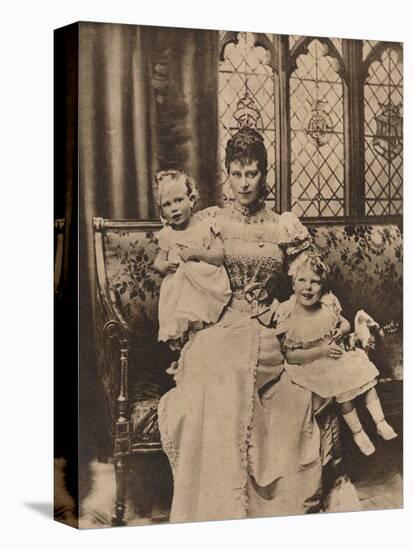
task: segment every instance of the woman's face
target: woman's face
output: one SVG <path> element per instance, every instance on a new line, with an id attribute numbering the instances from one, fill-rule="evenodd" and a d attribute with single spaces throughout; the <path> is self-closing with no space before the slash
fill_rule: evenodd
<path id="1" fill-rule="evenodd" d="M 248 206 L 254 204 L 259 198 L 261 187 L 262 174 L 258 167 L 258 161 L 253 161 L 247 164 L 242 165 L 239 161 L 234 161 L 230 163 L 229 170 L 229 175 L 230 183 L 234 196 L 236 202 L 243 206 Z"/>
<path id="2" fill-rule="evenodd" d="M 322 291 L 322 283 L 319 276 L 311 269 L 307 267 L 303 267 L 297 271 L 293 281 L 293 289 L 298 302 L 300 304 L 305 307 L 311 307 L 318 303 L 320 299 Z"/>

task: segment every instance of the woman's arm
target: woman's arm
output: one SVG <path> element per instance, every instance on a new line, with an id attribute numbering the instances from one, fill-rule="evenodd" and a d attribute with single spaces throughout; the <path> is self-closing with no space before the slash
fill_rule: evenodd
<path id="1" fill-rule="evenodd" d="M 340 315 L 340 319 L 339 323 L 332 336 L 332 341 L 337 342 L 335 343 L 340 343 L 344 336 L 350 333 L 351 329 L 351 325 L 350 325 L 349 321 Z"/>
<path id="2" fill-rule="evenodd" d="M 189 247 L 187 248 L 183 248 L 180 252 L 180 256 L 183 261 L 193 260 L 198 261 L 203 261 L 210 264 L 218 266 L 222 265 L 224 261 L 224 252 L 222 248 L 208 248 L 210 249 L 202 248 Z"/>
<path id="3" fill-rule="evenodd" d="M 183 248 L 180 252 L 180 256 L 183 261 L 193 260 L 198 261 L 202 261 L 214 265 L 219 266 L 224 263 L 224 251 L 223 242 L 219 233 L 216 229 L 211 227 L 209 230 L 210 231 L 208 244 L 204 247 L 191 247 Z"/>
<path id="4" fill-rule="evenodd" d="M 344 353 L 341 347 L 334 343 L 329 344 L 324 342 L 316 347 L 305 349 L 300 348 L 294 349 L 287 349 L 285 356 L 288 363 L 293 364 L 305 365 L 321 358 L 330 358 L 334 359 L 339 357 Z"/>

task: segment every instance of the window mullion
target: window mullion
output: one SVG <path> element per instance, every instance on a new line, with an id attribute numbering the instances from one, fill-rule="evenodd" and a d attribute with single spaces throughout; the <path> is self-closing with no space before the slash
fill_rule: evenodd
<path id="1" fill-rule="evenodd" d="M 345 117 L 345 216 L 363 216 L 365 212 L 364 165 L 364 116 L 362 66 L 362 40 L 343 40 L 343 56 L 346 68 L 346 74 L 344 91 L 345 95 L 345 103 L 347 107 Z"/>
<path id="2" fill-rule="evenodd" d="M 276 127 L 277 129 L 277 154 L 276 165 L 278 186 L 277 201 L 277 211 L 286 211 L 291 209 L 291 160 L 290 137 L 290 125 L 289 114 L 290 110 L 289 91 L 289 43 L 287 35 L 279 35 L 275 37 L 278 41 L 278 47 L 276 50 L 278 53 L 277 64 L 279 79 L 279 85 L 277 97 L 277 103 L 278 119 Z"/>

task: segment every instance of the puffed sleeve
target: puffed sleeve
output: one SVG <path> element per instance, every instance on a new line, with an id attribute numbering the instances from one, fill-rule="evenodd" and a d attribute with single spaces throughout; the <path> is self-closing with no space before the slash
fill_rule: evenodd
<path id="1" fill-rule="evenodd" d="M 312 247 L 312 239 L 305 226 L 300 221 L 296 215 L 291 212 L 284 212 L 280 217 L 280 240 L 279 245 L 286 252 L 287 257 L 291 257 Z"/>
<path id="2" fill-rule="evenodd" d="M 203 245 L 207 248 L 223 248 L 223 242 L 221 234 L 221 225 L 217 215 L 218 207 L 208 207 L 196 213 L 194 216 L 196 218 L 201 222 L 202 229 L 204 236 L 203 241 Z"/>
<path id="3" fill-rule="evenodd" d="M 216 206 L 210 206 L 212 207 L 207 207 L 197 212 L 193 215 L 195 216 L 201 220 L 205 220 L 205 219 L 209 220 L 216 219 L 217 217 L 217 213 L 220 209 Z"/>
<path id="4" fill-rule="evenodd" d="M 342 310 L 341 304 L 340 303 L 337 297 L 336 297 L 331 291 L 324 294 L 323 295 L 320 299 L 320 303 L 324 306 L 331 308 L 332 311 L 337 320 L 338 320 L 341 314 Z"/>
<path id="5" fill-rule="evenodd" d="M 168 251 L 171 245 L 170 240 L 170 228 L 167 226 L 165 226 L 157 233 L 154 236 L 159 248 L 164 251 Z"/>

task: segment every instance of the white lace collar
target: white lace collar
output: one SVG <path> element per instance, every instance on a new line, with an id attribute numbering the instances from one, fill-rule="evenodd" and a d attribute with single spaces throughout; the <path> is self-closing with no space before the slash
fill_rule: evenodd
<path id="1" fill-rule="evenodd" d="M 302 315 L 296 306 L 296 296 L 292 295 L 288 300 L 280 305 L 278 311 L 277 334 L 286 334 L 284 343 L 285 347 L 295 348 L 302 347 L 323 339 L 332 334 L 338 323 L 340 316 L 340 312 L 337 299 L 330 292 L 323 295 L 320 300 L 321 307 L 314 311 L 313 316 Z"/>

